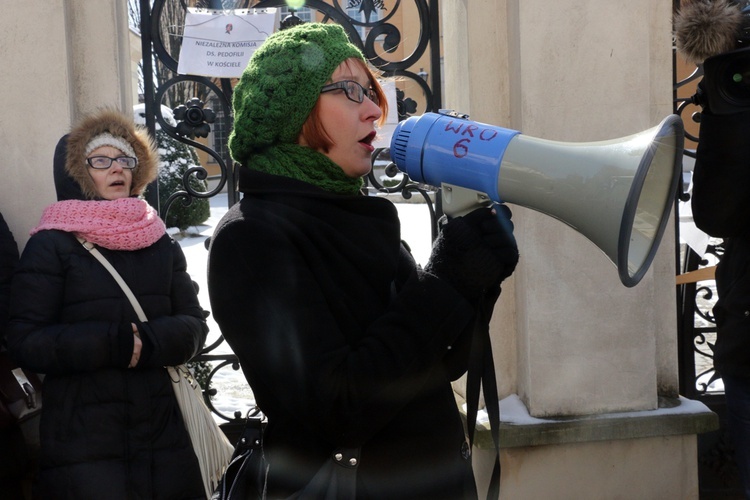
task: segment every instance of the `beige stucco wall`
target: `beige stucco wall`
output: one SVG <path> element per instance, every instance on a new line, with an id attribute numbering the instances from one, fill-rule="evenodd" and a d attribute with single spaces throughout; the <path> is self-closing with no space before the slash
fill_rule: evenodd
<path id="1" fill-rule="evenodd" d="M 566 500 L 637 500 L 698 499 L 698 482 L 695 455 L 696 437 L 658 437 L 641 440 L 624 440 L 571 444 L 563 446 L 543 446 L 503 450 L 501 454 L 501 500 L 532 500 L 543 499 Z M 490 472 L 486 466 L 491 464 L 489 452 L 480 452 L 484 457 L 474 456 L 478 475 L 488 476 Z M 479 498 L 486 498 L 481 491 Z"/>
<path id="2" fill-rule="evenodd" d="M 624 9 L 621 3 L 588 0 L 454 0 L 441 1 L 445 81 L 444 107 L 467 113 L 475 120 L 513 129 L 530 136 L 566 142 L 596 141 L 627 136 L 653 127 L 672 112 L 671 0 L 637 0 Z M 675 288 L 674 228 L 671 221 L 651 269 L 637 286 L 628 289 L 620 283 L 615 266 L 591 242 L 561 222 L 519 206 L 512 206 L 521 259 L 513 278 L 504 283 L 491 328 L 500 398 L 517 393 L 533 416 L 605 415 L 617 411 L 636 412 L 657 408 L 658 396 L 676 396 L 678 389 Z M 698 498 L 695 434 L 506 448 L 501 455 L 503 465 L 502 498 Z M 487 450 L 476 450 L 474 458 L 480 488 L 486 486 L 492 462 Z"/>
<path id="3" fill-rule="evenodd" d="M 447 0 L 442 3 L 446 84 L 444 107 L 468 112 L 472 119 L 517 130 L 534 137 L 571 142 L 603 140 L 626 136 L 652 127 L 671 112 L 671 2 L 642 0 L 638 9 L 609 2 L 564 0 L 551 7 L 543 0 Z M 676 332 L 674 294 L 674 236 L 670 226 L 653 266 L 639 285 L 629 289 L 620 284 L 615 267 L 594 244 L 561 222 L 519 206 L 513 207 L 521 260 L 513 279 L 505 285 L 495 318 L 494 338 L 501 396 L 518 392 L 535 415 L 581 414 L 656 408 L 658 394 L 677 394 Z"/>
<path id="4" fill-rule="evenodd" d="M 26 0 L 4 10 L 0 20 L 0 44 L 3 69 L 0 73 L 0 84 L 7 92 L 0 118 L 0 151 L 2 162 L 3 181 L 0 185 L 0 209 L 21 248 L 26 244 L 29 230 L 38 222 L 43 208 L 56 200 L 52 176 L 52 161 L 55 144 L 77 118 L 101 106 L 113 106 L 127 111 L 132 106 L 131 93 L 126 3 L 115 0 L 58 0 L 54 1 Z"/>

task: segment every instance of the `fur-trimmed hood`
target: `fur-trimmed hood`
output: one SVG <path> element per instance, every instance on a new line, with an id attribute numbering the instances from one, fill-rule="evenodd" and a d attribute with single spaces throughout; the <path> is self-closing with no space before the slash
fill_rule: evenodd
<path id="1" fill-rule="evenodd" d="M 98 199 L 99 197 L 86 163 L 86 146 L 97 135 L 107 132 L 128 142 L 135 151 L 138 163 L 132 174 L 131 196 L 141 196 L 147 185 L 157 178 L 159 161 L 155 143 L 146 130 L 135 125 L 132 118 L 114 109 L 103 109 L 86 117 L 58 142 L 54 159 L 54 175 L 58 201 L 73 199 L 85 200 Z"/>

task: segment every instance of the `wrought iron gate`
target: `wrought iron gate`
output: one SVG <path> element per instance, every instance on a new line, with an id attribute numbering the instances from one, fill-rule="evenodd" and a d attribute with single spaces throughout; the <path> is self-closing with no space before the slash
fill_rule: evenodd
<path id="1" fill-rule="evenodd" d="M 142 51 L 142 75 L 152 75 L 143 79 L 143 96 L 146 125 L 153 136 L 158 127 L 169 136 L 204 152 L 219 169 L 211 188 L 201 192 L 191 185 L 191 178 L 206 180 L 209 176 L 205 166 L 189 168 L 183 176 L 182 189 L 174 192 L 160 208 L 157 183 L 148 188 L 147 200 L 159 210 L 164 221 L 175 203 L 189 203 L 226 192 L 229 207 L 238 201 L 235 167 L 225 144 L 232 126 L 232 79 L 177 74 L 180 43 L 187 8 L 232 9 L 281 9 L 281 28 L 307 21 L 334 22 L 343 26 L 350 38 L 385 78 L 396 80 L 398 119 L 438 109 L 441 102 L 441 67 L 438 0 L 307 0 L 301 10 L 288 9 L 285 0 L 138 0 Z M 238 409 L 230 416 L 216 409 L 210 399 L 217 393 L 210 383 L 218 371 L 225 369 L 239 370 L 236 355 L 215 353 L 225 341 L 220 337 L 208 346 L 193 360 L 210 362 L 211 368 L 204 385 L 206 401 L 214 413 L 227 422 L 224 429 L 231 435 L 244 416 Z M 429 194 L 404 176 L 400 181 L 384 186 L 376 172 L 393 177 L 397 173 L 384 149 L 373 152 L 373 165 L 385 165 L 372 170 L 367 180 L 368 189 L 393 193 L 398 192 L 408 198 L 415 190 L 428 201 L 434 226 L 436 215 Z M 172 110 L 176 122 L 166 119 L 163 106 Z M 403 24 L 407 17 L 411 18 L 411 31 L 405 34 Z"/>

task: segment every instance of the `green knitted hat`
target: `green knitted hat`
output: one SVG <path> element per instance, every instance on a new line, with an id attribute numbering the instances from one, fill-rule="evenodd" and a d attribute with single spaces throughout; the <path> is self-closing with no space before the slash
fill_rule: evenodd
<path id="1" fill-rule="evenodd" d="M 229 138 L 229 149 L 234 160 L 246 165 L 249 157 L 270 146 L 295 143 L 303 126 L 319 97 L 321 88 L 326 84 L 337 67 L 348 58 L 364 59 L 360 50 L 349 41 L 343 28 L 336 24 L 307 23 L 273 33 L 253 55 L 234 90 L 233 100 L 234 118 L 234 128 Z"/>

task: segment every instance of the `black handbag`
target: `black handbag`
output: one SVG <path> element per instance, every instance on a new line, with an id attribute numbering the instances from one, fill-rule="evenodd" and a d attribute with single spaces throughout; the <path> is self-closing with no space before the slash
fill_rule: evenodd
<path id="1" fill-rule="evenodd" d="M 334 450 L 331 456 L 318 471 L 305 488 L 291 496 L 286 500 L 305 500 L 309 499 L 322 500 L 351 500 L 356 498 L 356 475 L 359 462 L 360 448 L 341 448 Z"/>
<path id="2" fill-rule="evenodd" d="M 261 416 L 248 416 L 242 433 L 236 445 L 231 460 L 210 500 L 262 500 L 265 496 L 265 479 L 267 468 L 263 455 L 262 447 L 264 422 Z"/>
<path id="3" fill-rule="evenodd" d="M 266 500 L 266 478 L 268 467 L 263 455 L 263 429 L 265 424 L 261 417 L 248 417 L 241 436 L 238 442 L 232 459 L 210 500 Z M 318 500 L 350 500 L 356 497 L 356 474 L 359 463 L 360 448 L 341 448 L 333 451 L 331 457 L 318 471 L 304 489 L 287 498 L 287 500 L 313 499 Z"/>
<path id="4" fill-rule="evenodd" d="M 0 348 L 0 428 L 5 428 L 28 419 L 42 411 L 42 382 L 38 375 L 28 370 L 20 368 L 9 356 L 6 350 Z"/>

